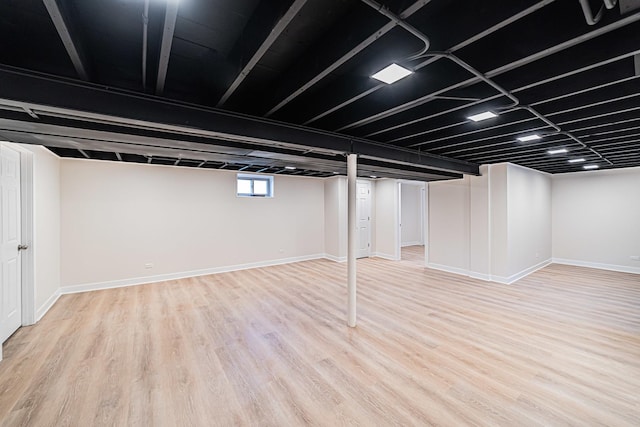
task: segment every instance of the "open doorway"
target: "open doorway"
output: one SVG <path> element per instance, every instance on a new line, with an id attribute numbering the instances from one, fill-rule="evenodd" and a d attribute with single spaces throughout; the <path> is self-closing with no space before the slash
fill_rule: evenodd
<path id="1" fill-rule="evenodd" d="M 400 240 L 399 238 L 401 260 L 413 263 L 424 267 L 426 256 L 425 250 L 426 246 L 426 184 L 422 182 L 402 181 L 400 184 L 400 216 Z"/>

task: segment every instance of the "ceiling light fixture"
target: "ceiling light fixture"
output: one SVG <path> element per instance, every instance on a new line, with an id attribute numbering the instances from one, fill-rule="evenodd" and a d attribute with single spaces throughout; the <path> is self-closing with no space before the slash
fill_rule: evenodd
<path id="1" fill-rule="evenodd" d="M 498 115 L 490 111 L 486 111 L 481 113 L 466 117 L 470 120 L 475 121 L 473 122 L 478 122 L 492 118 L 494 118 L 498 116 Z"/>
<path id="2" fill-rule="evenodd" d="M 393 62 L 392 64 L 379 71 L 371 76 L 373 78 L 383 82 L 387 84 L 391 84 L 404 78 L 413 73 L 413 71 L 407 69 Z"/>
<path id="3" fill-rule="evenodd" d="M 285 166 L 285 169 L 290 170 L 295 170 L 296 168 L 297 167 L 289 166 Z"/>
<path id="4" fill-rule="evenodd" d="M 575 158 L 577 159 L 571 159 L 567 161 L 570 163 L 579 163 L 587 161 L 583 158 Z"/>
<path id="5" fill-rule="evenodd" d="M 378 177 L 374 175 L 371 175 L 370 178 L 375 179 Z"/>
<path id="6" fill-rule="evenodd" d="M 592 165 L 587 165 L 583 166 L 583 169 L 588 170 L 598 169 L 599 167 L 598 165 L 590 164 Z"/>
<path id="7" fill-rule="evenodd" d="M 517 140 L 521 142 L 528 142 L 538 140 L 542 138 L 540 135 L 536 134 L 532 134 L 526 136 L 518 137 Z"/>
<path id="8" fill-rule="evenodd" d="M 569 151 L 565 148 L 560 148 L 562 149 L 548 150 L 547 153 L 551 155 L 557 154 L 566 153 Z"/>

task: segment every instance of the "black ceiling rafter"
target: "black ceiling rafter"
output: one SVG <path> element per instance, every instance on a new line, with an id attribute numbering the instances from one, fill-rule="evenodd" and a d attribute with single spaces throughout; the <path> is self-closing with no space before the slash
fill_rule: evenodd
<path id="1" fill-rule="evenodd" d="M 498 94 L 477 101 L 455 107 L 432 114 L 424 116 L 375 131 L 364 136 L 368 138 L 416 124 L 457 111 L 463 110 L 473 106 L 492 101 L 502 96 Z M 545 84 L 564 78 L 570 77 L 583 72 L 592 70 L 630 57 L 640 52 L 640 51 L 630 53 L 575 70 L 522 87 L 511 90 L 511 93 L 516 94 L 540 85 Z M 626 82 L 640 77 L 636 75 L 612 82 L 609 82 L 577 91 L 530 103 L 531 106 L 536 106 L 559 99 L 573 96 L 609 86 L 615 84 Z M 452 123 L 438 128 L 432 128 L 387 141 L 392 142 L 428 134 L 441 129 L 467 124 L 467 120 Z"/>
<path id="2" fill-rule="evenodd" d="M 504 65 L 484 73 L 485 78 L 492 79 L 498 76 L 567 49 L 607 33 L 631 24 L 640 21 L 640 12 L 627 17 L 554 46 L 535 53 L 528 56 Z M 342 131 L 367 124 L 410 110 L 433 100 L 435 96 L 457 89 L 482 82 L 477 76 L 449 86 L 392 108 L 358 120 L 341 127 L 336 131 Z M 440 59 L 439 57 L 433 57 L 411 68 L 415 71 Z"/>
<path id="3" fill-rule="evenodd" d="M 539 119 L 536 117 L 528 118 L 509 122 L 491 126 L 487 126 L 469 131 L 449 135 L 410 145 L 410 147 L 418 147 L 468 135 L 487 132 L 504 127 L 507 127 L 522 123 L 530 122 Z M 567 109 L 545 113 L 545 117 L 554 117 L 559 115 L 582 110 L 640 96 L 640 94 L 630 94 L 622 97 L 615 98 L 583 105 Z M 532 132 L 544 129 L 544 127 L 531 127 L 522 131 L 512 132 L 505 134 L 492 134 L 488 137 L 467 141 L 463 141 L 452 145 L 438 147 L 442 149 L 465 144 L 503 136 L 516 135 L 520 133 Z M 388 142 L 397 142 L 418 136 L 423 136 L 429 133 L 469 123 L 465 121 L 425 131 L 419 133 L 397 138 Z M 520 110 L 517 108 L 501 112 L 501 114 L 506 114 Z"/>
<path id="4" fill-rule="evenodd" d="M 163 94 L 167 75 L 173 40 L 179 8 L 179 1 L 167 1 L 161 42 L 161 46 L 158 65 L 156 88 L 156 94 L 159 95 Z"/>
<path id="5" fill-rule="evenodd" d="M 554 0 L 543 0 L 504 20 L 452 47 L 448 51 L 453 53 L 515 22 L 533 13 L 554 2 Z M 379 84 L 367 90 L 349 98 L 337 105 L 318 114 L 304 122 L 306 126 L 329 115 L 367 96 L 385 87 L 387 84 Z M 438 59 L 433 59 L 430 63 L 434 62 Z M 423 66 L 429 65 L 425 63 Z"/>
<path id="6" fill-rule="evenodd" d="M 221 107 L 232 95 L 262 58 L 304 6 L 308 0 L 295 0 L 284 15 L 280 18 L 267 37 L 252 56 L 243 67 L 236 77 L 226 90 L 217 103 L 217 107 Z"/>
<path id="7" fill-rule="evenodd" d="M 392 22 L 388 22 L 352 49 L 343 55 L 335 61 L 282 100 L 263 115 L 269 117 L 312 87 L 335 71 L 391 30 L 396 27 L 396 23 Z M 416 0 L 413 4 L 402 11 L 399 15 L 404 19 L 408 18 L 430 2 L 432 0 Z"/>
<path id="8" fill-rule="evenodd" d="M 69 16 L 70 12 L 59 0 L 42 0 L 46 8 L 67 53 L 78 75 L 82 80 L 89 81 L 89 75 L 87 71 L 87 65 L 84 52 L 81 46 L 75 30 L 71 25 L 72 20 Z"/>
<path id="9" fill-rule="evenodd" d="M 437 57 L 442 57 L 452 61 L 472 74 L 479 80 L 489 85 L 511 101 L 513 105 L 498 108 L 504 108 L 508 109 L 514 107 L 525 110 L 555 130 L 555 133 L 564 135 L 570 138 L 585 148 L 590 150 L 608 164 L 613 165 L 613 163 L 603 156 L 596 150 L 586 144 L 581 140 L 570 132 L 564 130 L 558 125 L 532 107 L 527 105 L 520 105 L 520 101 L 507 90 L 493 81 L 489 76 L 484 74 L 454 55 L 448 52 L 437 52 L 427 54 L 428 56 Z M 384 11 L 380 7 L 379 12 L 392 19 L 400 26 L 415 36 L 422 40 L 429 39 L 418 30 L 406 23 L 402 22 L 402 18 L 395 16 L 390 11 Z M 372 7 L 377 4 L 371 0 L 362 0 Z M 640 13 L 637 17 L 640 18 Z M 416 145 L 411 146 L 416 148 Z"/>

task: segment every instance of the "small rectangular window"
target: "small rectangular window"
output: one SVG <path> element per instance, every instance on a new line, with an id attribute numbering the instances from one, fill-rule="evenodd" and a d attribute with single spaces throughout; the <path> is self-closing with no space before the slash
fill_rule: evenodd
<path id="1" fill-rule="evenodd" d="M 254 175 L 244 174 L 237 174 L 237 196 L 248 197 L 273 197 L 273 176 Z"/>

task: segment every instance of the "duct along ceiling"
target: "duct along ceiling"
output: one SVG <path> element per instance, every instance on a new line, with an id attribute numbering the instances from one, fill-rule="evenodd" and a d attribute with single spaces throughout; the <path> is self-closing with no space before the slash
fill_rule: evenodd
<path id="1" fill-rule="evenodd" d="M 344 153 L 360 154 L 360 174 L 426 180 L 454 178 L 464 173 L 477 175 L 480 164 L 510 162 L 551 173 L 640 166 L 640 1 L 528 0 L 462 2 L 447 0 L 147 0 L 6 0 L 0 3 L 0 139 L 46 146 L 60 156 L 326 177 L 345 172 Z M 392 84 L 371 77 L 392 63 L 407 70 L 408 75 Z"/>

